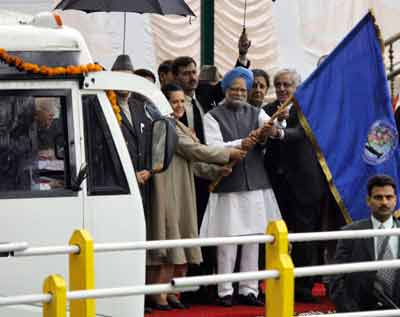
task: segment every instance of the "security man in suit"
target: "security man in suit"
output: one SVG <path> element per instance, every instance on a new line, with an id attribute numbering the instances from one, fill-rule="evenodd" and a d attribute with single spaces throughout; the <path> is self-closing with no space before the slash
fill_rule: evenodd
<path id="1" fill-rule="evenodd" d="M 398 308 L 400 304 L 400 270 L 392 269 L 382 269 L 377 271 L 342 274 L 333 276 L 331 280 L 329 294 L 336 306 L 337 312 L 343 312 Z M 367 202 L 371 212 L 370 217 L 343 227 L 344 230 L 379 229 L 400 228 L 400 222 L 393 216 L 397 201 L 397 191 L 395 182 L 390 176 L 382 175 L 370 177 L 367 187 L 368 191 Z M 342 263 L 397 259 L 400 255 L 400 245 L 399 236 L 383 236 L 371 238 L 339 240 L 336 251 L 335 260 L 338 264 Z"/>
<path id="2" fill-rule="evenodd" d="M 122 116 L 121 129 L 126 141 L 129 153 L 136 172 L 136 177 L 140 186 L 145 214 L 146 216 L 150 207 L 150 187 L 148 183 L 151 176 L 150 168 L 151 144 L 151 139 L 152 119 L 145 109 L 146 101 L 142 96 L 131 93 L 127 91 L 117 91 L 117 102 L 121 109 L 121 118 Z M 111 70 L 114 71 L 134 73 L 134 70 L 129 55 L 119 55 L 113 65 Z"/>

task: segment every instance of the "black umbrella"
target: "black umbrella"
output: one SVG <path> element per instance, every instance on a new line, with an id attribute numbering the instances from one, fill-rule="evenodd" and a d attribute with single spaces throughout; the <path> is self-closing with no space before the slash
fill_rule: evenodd
<path id="1" fill-rule="evenodd" d="M 126 12 L 147 13 L 151 13 L 165 15 L 171 15 L 173 14 L 187 16 L 196 16 L 184 0 L 63 0 L 54 8 L 61 10 L 80 10 L 88 13 L 97 12 L 124 12 L 124 37 L 123 50 L 125 54 L 125 43 L 126 21 Z"/>

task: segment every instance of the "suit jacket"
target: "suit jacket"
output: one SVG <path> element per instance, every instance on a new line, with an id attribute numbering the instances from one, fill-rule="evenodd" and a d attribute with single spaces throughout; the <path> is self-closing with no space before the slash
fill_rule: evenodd
<path id="1" fill-rule="evenodd" d="M 133 93 L 128 103 L 131 115 L 131 124 L 123 111 L 121 111 L 122 120 L 121 125 L 121 129 L 127 145 L 128 150 L 131 160 L 136 172 L 146 169 L 147 170 L 151 170 L 151 148 L 152 126 L 152 120 L 147 117 L 145 110 L 145 100 L 139 100 Z M 145 213 L 146 216 L 149 212 L 151 201 L 151 188 L 150 181 L 140 187 Z"/>
<path id="2" fill-rule="evenodd" d="M 305 134 L 304 130 L 300 124 L 295 107 L 291 107 L 287 121 L 287 126 L 284 130 L 284 136 L 283 140 L 268 140 L 264 163 L 268 173 L 272 179 L 279 177 L 285 177 L 290 186 L 298 202 L 305 205 L 313 204 L 320 201 L 325 191 L 325 182 L 323 174 L 314 151 L 309 140 Z M 270 116 L 277 111 L 278 104 L 280 102 L 276 101 L 263 107 L 264 111 Z"/>
<path id="3" fill-rule="evenodd" d="M 331 298 L 335 304 L 338 312 L 356 311 L 365 310 L 372 310 L 377 309 L 377 299 L 373 292 L 373 285 L 376 278 L 376 271 L 371 272 L 362 272 L 347 274 L 334 275 L 330 282 L 329 293 Z M 367 238 L 365 239 L 355 239 L 339 240 L 337 246 L 335 258 L 337 264 L 343 263 L 369 261 L 375 261 L 375 247 L 373 238 Z M 372 223 L 370 219 L 364 219 L 343 227 L 344 230 L 353 230 L 372 229 Z M 396 276 L 396 282 L 392 299 L 398 306 L 400 303 L 400 270 L 398 270 Z M 400 227 L 400 222 L 395 220 L 397 227 Z M 400 248 L 397 257 L 400 256 Z"/>

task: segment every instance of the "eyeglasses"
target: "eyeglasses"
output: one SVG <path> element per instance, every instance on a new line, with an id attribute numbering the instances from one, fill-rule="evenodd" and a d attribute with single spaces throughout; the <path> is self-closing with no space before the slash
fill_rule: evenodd
<path id="1" fill-rule="evenodd" d="M 245 94 L 247 93 L 247 89 L 235 87 L 233 87 L 228 89 L 232 92 L 238 93 Z"/>
<path id="2" fill-rule="evenodd" d="M 274 85 L 275 88 L 283 87 L 284 88 L 288 88 L 294 85 L 293 83 L 285 82 L 275 82 Z"/>

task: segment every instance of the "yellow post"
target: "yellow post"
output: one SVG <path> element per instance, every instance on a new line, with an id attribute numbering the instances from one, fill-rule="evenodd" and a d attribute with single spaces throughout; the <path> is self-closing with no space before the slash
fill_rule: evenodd
<path id="1" fill-rule="evenodd" d="M 269 223 L 266 233 L 275 237 L 274 243 L 267 243 L 266 248 L 266 266 L 267 270 L 278 270 L 281 276 L 277 279 L 269 279 L 265 281 L 266 285 L 266 309 L 265 316 L 276 317 L 292 317 L 294 314 L 294 268 L 292 260 L 288 253 L 288 233 L 286 225 L 284 221 L 281 220 Z"/>
<path id="2" fill-rule="evenodd" d="M 66 285 L 65 281 L 61 276 L 57 275 L 51 275 L 46 278 L 43 285 L 43 292 L 52 294 L 52 302 L 43 304 L 43 317 L 66 317 L 66 309 L 67 311 L 66 304 L 67 300 L 66 299 Z"/>
<path id="3" fill-rule="evenodd" d="M 79 254 L 69 254 L 69 286 L 71 291 L 80 290 L 87 290 L 94 289 L 94 253 L 93 240 L 90 234 L 84 230 L 76 230 L 71 237 L 69 244 L 79 246 L 80 250 Z M 86 299 L 84 300 L 72 300 L 70 304 L 70 317 L 95 317 L 95 299 Z"/>

